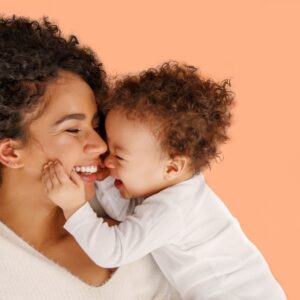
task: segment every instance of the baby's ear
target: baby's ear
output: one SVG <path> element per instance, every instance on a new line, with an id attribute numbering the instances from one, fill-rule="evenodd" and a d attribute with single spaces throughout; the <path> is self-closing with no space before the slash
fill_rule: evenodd
<path id="1" fill-rule="evenodd" d="M 10 168 L 17 169 L 23 166 L 19 152 L 20 146 L 20 142 L 15 140 L 9 139 L 2 139 L 4 140 L 0 140 L 0 162 L 5 166 Z"/>
<path id="2" fill-rule="evenodd" d="M 165 179 L 170 180 L 176 179 L 177 177 L 181 175 L 187 170 L 188 166 L 188 158 L 184 156 L 175 156 L 169 160 L 165 168 L 164 174 L 165 178 Z"/>

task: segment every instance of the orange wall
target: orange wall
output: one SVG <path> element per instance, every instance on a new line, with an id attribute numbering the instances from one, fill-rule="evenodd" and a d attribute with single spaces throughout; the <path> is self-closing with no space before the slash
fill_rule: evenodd
<path id="1" fill-rule="evenodd" d="M 224 160 L 205 173 L 209 183 L 238 218 L 245 232 L 264 254 L 274 273 L 283 286 L 290 300 L 300 300 L 299 284 L 296 279 L 300 266 L 300 245 L 299 241 L 300 225 L 298 214 L 300 209 L 299 175 L 300 165 L 300 144 L 299 140 L 300 120 L 300 85 L 299 81 L 300 65 L 300 45 L 299 41 L 300 19 L 300 1 L 290 0 L 241 1 L 237 0 L 217 1 L 192 0 L 178 1 L 173 0 L 157 1 L 126 0 L 94 1 L 12 0 L 8 1 L 0 0 L 0 13 L 7 15 L 12 14 L 30 16 L 35 18 L 47 15 L 59 24 L 65 33 L 74 33 L 79 37 L 80 41 L 92 47 L 103 61 L 108 72 L 113 75 L 118 73 L 135 72 L 162 62 L 167 59 L 174 59 L 199 66 L 204 74 L 217 79 L 231 77 L 237 100 L 237 104 L 234 111 L 235 119 L 231 132 L 232 140 L 223 148 Z"/>

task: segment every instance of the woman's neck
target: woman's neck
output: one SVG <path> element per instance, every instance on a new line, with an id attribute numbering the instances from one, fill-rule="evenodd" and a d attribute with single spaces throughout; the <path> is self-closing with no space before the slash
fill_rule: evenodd
<path id="1" fill-rule="evenodd" d="M 32 179 L 24 177 L 18 180 L 15 176 L 10 176 L 7 173 L 0 188 L 0 220 L 27 242 L 39 249 L 57 242 L 66 235 L 66 231 L 62 228 L 65 221 L 62 211 L 51 203 L 47 198 L 40 183 L 32 180 Z"/>
<path id="2" fill-rule="evenodd" d="M 83 281 L 93 286 L 99 286 L 108 280 L 112 273 L 112 270 L 102 268 L 98 266 L 87 256 L 76 242 L 74 238 L 63 229 L 63 225 L 65 221 L 62 211 L 48 200 L 38 179 L 33 180 L 32 176 L 20 176 L 15 173 L 11 174 L 6 173 L 3 177 L 3 182 L 0 188 L 0 220 L 4 223 L 25 241 L 51 260 L 57 264 L 65 268 Z"/>

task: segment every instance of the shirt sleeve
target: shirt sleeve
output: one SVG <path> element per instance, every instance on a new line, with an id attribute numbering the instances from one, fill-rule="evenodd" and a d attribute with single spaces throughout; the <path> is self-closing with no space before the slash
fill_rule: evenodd
<path id="1" fill-rule="evenodd" d="M 107 215 L 116 220 L 121 221 L 125 220 L 125 219 L 128 214 L 133 212 L 135 202 L 131 200 L 123 198 L 119 192 L 114 186 L 114 180 L 111 176 L 102 181 L 96 181 L 96 198 L 97 200 L 105 211 Z"/>
<path id="2" fill-rule="evenodd" d="M 78 243 L 92 260 L 98 265 L 108 268 L 114 268 L 132 262 L 165 245 L 171 244 L 181 236 L 182 224 L 183 222 L 182 215 L 176 207 L 171 207 L 166 203 L 148 199 L 140 205 L 136 207 L 134 213 L 126 218 L 123 222 L 118 225 L 109 227 L 103 218 L 98 218 L 88 203 L 87 203 L 74 213 L 67 221 L 64 228 L 72 234 Z"/>

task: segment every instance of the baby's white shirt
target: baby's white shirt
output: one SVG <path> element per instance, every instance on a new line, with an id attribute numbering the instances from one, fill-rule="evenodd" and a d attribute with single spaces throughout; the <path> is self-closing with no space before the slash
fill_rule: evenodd
<path id="1" fill-rule="evenodd" d="M 98 218 L 88 203 L 75 212 L 65 224 L 65 228 L 72 234 L 83 249 L 95 263 L 103 267 L 111 268 L 130 263 L 150 253 L 172 285 L 178 290 L 183 299 L 232 300 L 240 299 L 251 300 L 281 300 L 286 298 L 282 289 L 273 276 L 264 258 L 254 245 L 250 242 L 242 231 L 237 220 L 233 217 L 223 203 L 205 182 L 204 177 L 200 174 L 160 192 L 143 200 L 127 200 L 122 198 L 118 190 L 114 187 L 112 177 L 97 183 L 97 197 L 107 214 L 114 219 L 121 221 L 119 225 L 109 227 L 102 218 Z"/>

